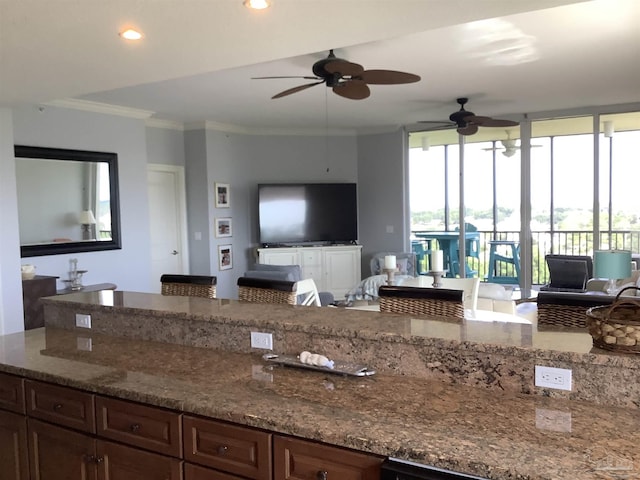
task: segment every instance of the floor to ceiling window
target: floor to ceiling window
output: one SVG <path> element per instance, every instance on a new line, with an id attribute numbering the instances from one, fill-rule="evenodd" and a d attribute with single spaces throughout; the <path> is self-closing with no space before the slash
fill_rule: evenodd
<path id="1" fill-rule="evenodd" d="M 640 147 L 640 112 L 535 120 L 510 129 L 483 128 L 476 135 L 463 137 L 464 159 L 464 221 L 480 232 L 480 255 L 468 260 L 481 278 L 486 278 L 489 252 L 488 243 L 492 240 L 519 240 L 522 230 L 531 238 L 531 274 L 527 284 L 545 284 L 549 278 L 544 256 L 549 253 L 592 255 L 597 248 L 626 248 L 637 254 L 640 250 L 640 197 L 634 193 L 640 180 L 640 169 L 637 165 L 637 152 Z M 429 132 L 412 132 L 409 137 L 409 189 L 412 238 L 419 239 L 421 232 L 446 230 L 455 231 L 460 225 L 459 154 L 460 138 L 454 130 Z M 528 129 L 531 147 L 527 152 L 530 164 L 530 196 L 521 198 L 522 157 L 520 128 Z M 523 229 L 521 223 L 521 205 L 525 206 L 530 223 Z M 594 138 L 594 125 L 599 131 Z"/>

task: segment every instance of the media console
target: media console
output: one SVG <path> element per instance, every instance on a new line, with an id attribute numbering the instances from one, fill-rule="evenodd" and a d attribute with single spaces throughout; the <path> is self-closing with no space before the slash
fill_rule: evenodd
<path id="1" fill-rule="evenodd" d="M 257 261 L 262 264 L 281 265 L 300 265 L 302 272 L 303 278 L 313 278 L 319 291 L 330 291 L 336 299 L 344 298 L 348 291 L 361 281 L 361 245 L 340 245 L 338 246 L 323 246 L 319 247 L 311 246 L 275 247 L 257 248 Z"/>

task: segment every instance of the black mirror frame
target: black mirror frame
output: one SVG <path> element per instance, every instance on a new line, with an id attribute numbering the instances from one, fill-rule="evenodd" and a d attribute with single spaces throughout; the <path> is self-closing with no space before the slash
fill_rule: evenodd
<path id="1" fill-rule="evenodd" d="M 81 161 L 90 162 L 106 162 L 109 166 L 111 225 L 111 240 L 99 241 L 84 241 L 21 246 L 21 257 L 30 257 L 61 254 L 121 249 L 119 194 L 117 162 L 117 154 L 113 153 L 28 146 L 14 145 L 14 154 L 16 158 L 27 158 Z"/>

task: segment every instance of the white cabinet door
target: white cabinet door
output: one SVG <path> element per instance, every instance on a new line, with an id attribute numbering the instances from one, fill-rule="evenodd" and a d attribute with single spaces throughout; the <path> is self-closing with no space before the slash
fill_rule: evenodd
<path id="1" fill-rule="evenodd" d="M 301 265 L 299 249 L 293 248 L 288 248 L 284 249 L 258 249 L 258 262 L 262 264 L 279 265 Z"/>
<path id="2" fill-rule="evenodd" d="M 337 247 L 324 250 L 324 267 L 327 289 L 332 292 L 336 300 L 342 300 L 350 289 L 356 286 L 361 280 L 361 256 L 359 247 L 347 247 L 343 248 Z"/>

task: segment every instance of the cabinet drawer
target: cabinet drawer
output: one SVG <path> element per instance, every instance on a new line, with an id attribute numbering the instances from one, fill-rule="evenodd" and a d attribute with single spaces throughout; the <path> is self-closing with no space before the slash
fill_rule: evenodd
<path id="1" fill-rule="evenodd" d="M 23 414 L 25 413 L 25 404 L 23 382 L 22 378 L 10 374 L 0 373 L 0 408 Z"/>
<path id="2" fill-rule="evenodd" d="M 228 474 L 211 469 L 187 463 L 186 462 L 184 467 L 185 475 L 185 480 L 244 480 L 243 478 L 234 475 Z"/>
<path id="3" fill-rule="evenodd" d="M 99 436 L 108 438 L 163 454 L 178 457 L 182 457 L 181 428 L 181 414 L 153 407 L 97 396 L 96 400 L 97 422 L 97 432 Z"/>
<path id="4" fill-rule="evenodd" d="M 182 461 L 177 459 L 102 440 L 97 440 L 96 458 L 99 462 L 99 471 L 105 472 L 98 477 L 107 480 L 141 479 L 148 480 L 182 480 Z"/>
<path id="5" fill-rule="evenodd" d="M 320 479 L 329 480 L 335 479 L 344 480 L 378 480 L 380 476 L 380 467 L 384 459 L 374 455 L 369 455 L 344 449 L 286 437 L 274 436 L 274 480 L 316 480 Z"/>
<path id="6" fill-rule="evenodd" d="M 27 405 L 26 406 L 28 415 L 60 425 L 95 434 L 95 420 L 94 399 L 92 394 L 64 387 L 26 380 L 25 384 Z"/>
<path id="7" fill-rule="evenodd" d="M 185 440 L 184 456 L 186 460 L 237 475 L 258 480 L 269 480 L 271 476 L 271 434 L 243 427 L 234 426 L 220 422 L 185 416 L 183 420 L 184 424 Z"/>

